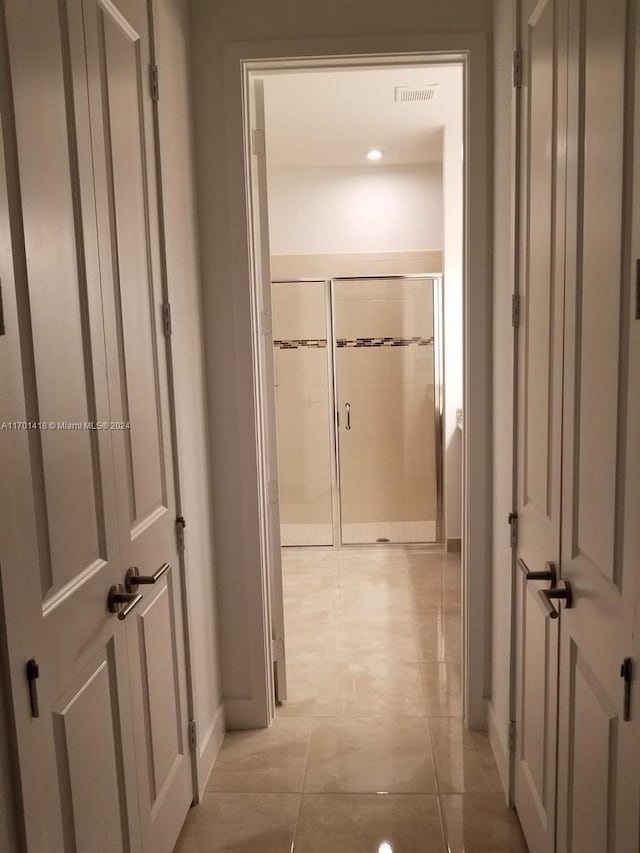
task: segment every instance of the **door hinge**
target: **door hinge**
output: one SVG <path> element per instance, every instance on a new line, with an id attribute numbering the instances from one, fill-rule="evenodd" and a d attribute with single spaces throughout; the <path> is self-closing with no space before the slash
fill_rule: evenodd
<path id="1" fill-rule="evenodd" d="M 273 661 L 277 661 L 284 660 L 284 640 L 280 639 L 272 639 L 271 643 L 272 659 Z"/>
<path id="2" fill-rule="evenodd" d="M 518 294 L 513 294 L 511 300 L 511 323 L 513 328 L 518 328 L 520 321 L 520 298 Z"/>
<path id="3" fill-rule="evenodd" d="M 252 154 L 257 155 L 264 155 L 266 151 L 265 134 L 263 129 L 252 129 L 251 144 Z"/>
<path id="4" fill-rule="evenodd" d="M 172 320 L 171 303 L 164 303 L 162 307 L 163 321 L 163 328 L 165 336 L 171 336 L 172 332 Z"/>
<path id="5" fill-rule="evenodd" d="M 197 748 L 197 725 L 196 721 L 192 719 L 188 724 L 189 742 L 190 748 L 195 751 Z"/>
<path id="6" fill-rule="evenodd" d="M 635 319 L 640 321 L 640 258 L 636 260 L 636 289 L 635 300 Z"/>
<path id="7" fill-rule="evenodd" d="M 508 727 L 508 748 L 510 753 L 515 753 L 516 749 L 516 721 L 510 721 Z"/>
<path id="8" fill-rule="evenodd" d="M 510 545 L 512 548 L 517 547 L 518 543 L 518 514 L 514 512 L 510 512 L 508 516 L 508 523 L 510 530 Z"/>
<path id="9" fill-rule="evenodd" d="M 150 85 L 151 97 L 153 101 L 159 101 L 159 81 L 158 66 L 153 63 L 150 67 Z"/>
<path id="10" fill-rule="evenodd" d="M 26 662 L 26 675 L 29 687 L 31 712 L 33 718 L 37 718 L 40 716 L 38 695 L 37 686 L 37 681 L 40 675 L 39 670 L 39 666 L 34 658 L 32 658 Z"/>
<path id="11" fill-rule="evenodd" d="M 279 494 L 278 481 L 274 479 L 268 481 L 267 486 L 267 498 L 269 504 L 277 504 L 279 499 Z"/>
<path id="12" fill-rule="evenodd" d="M 514 88 L 521 88 L 522 84 L 522 55 L 521 51 L 517 50 L 513 54 L 513 84 Z"/>
<path id="13" fill-rule="evenodd" d="M 620 676 L 624 681 L 623 721 L 631 721 L 631 685 L 633 678 L 633 663 L 632 658 L 628 657 L 624 659 L 620 669 Z"/>
<path id="14" fill-rule="evenodd" d="M 2 295 L 2 284 L 0 279 L 0 336 L 5 335 L 6 331 L 4 320 L 4 313 Z"/>
<path id="15" fill-rule="evenodd" d="M 179 552 L 184 552 L 185 548 L 185 532 L 186 522 L 183 516 L 178 516 L 176 519 L 176 528 L 177 546 Z"/>

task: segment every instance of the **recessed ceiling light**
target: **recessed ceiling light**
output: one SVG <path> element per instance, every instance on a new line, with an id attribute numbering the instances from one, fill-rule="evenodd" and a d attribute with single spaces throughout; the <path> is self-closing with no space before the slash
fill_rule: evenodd
<path id="1" fill-rule="evenodd" d="M 367 152 L 367 158 L 373 161 L 380 160 L 383 155 L 381 151 L 377 149 L 372 149 Z"/>

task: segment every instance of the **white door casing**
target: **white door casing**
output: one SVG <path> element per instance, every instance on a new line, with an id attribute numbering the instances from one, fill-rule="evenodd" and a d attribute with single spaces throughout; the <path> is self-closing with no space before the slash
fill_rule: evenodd
<path id="1" fill-rule="evenodd" d="M 555 843 L 556 731 L 558 647 L 558 620 L 548 620 L 539 592 L 550 585 L 550 580 L 527 579 L 527 573 L 551 572 L 550 562 L 558 570 L 560 536 L 564 243 L 564 103 L 563 40 L 566 36 L 567 0 L 532 0 L 523 7 L 521 43 L 522 54 L 521 229 L 519 298 L 521 307 L 518 334 L 518 480 L 517 493 L 518 537 L 516 583 L 516 729 L 514 775 L 514 799 L 530 849 L 536 853 L 552 853 Z"/>
<path id="2" fill-rule="evenodd" d="M 247 196 L 251 265 L 255 285 L 252 289 L 254 341 L 256 352 L 254 358 L 258 418 L 257 445 L 260 498 L 260 547 L 266 564 L 268 583 L 265 590 L 267 595 L 266 611 L 270 614 L 270 665 L 274 682 L 273 697 L 278 703 L 287 699 L 285 636 L 278 485 L 277 448 L 272 315 L 266 153 L 266 136 L 263 80 L 251 77 L 249 92 L 248 131 L 250 135 L 250 150 L 247 168 Z"/>
<path id="3" fill-rule="evenodd" d="M 18 181 L 11 195 L 16 270 L 24 250 L 25 267 L 16 284 L 22 358 L 18 364 L 14 329 L 14 363 L 2 394 L 2 420 L 44 421 L 49 428 L 2 433 L 2 450 L 7 489 L 15 495 L 3 533 L 19 540 L 21 585 L 5 584 L 5 606 L 20 608 L 24 617 L 9 636 L 22 792 L 28 850 L 171 851 L 192 797 L 185 682 L 185 656 L 177 549 L 165 343 L 162 337 L 162 301 L 149 76 L 149 33 L 145 0 L 42 2 L 35 16 L 26 4 L 9 0 L 6 11 L 15 123 Z M 143 575 L 152 575 L 164 562 L 172 567 L 155 586 L 139 587 L 145 598 L 123 623 L 106 609 L 109 586 L 123 582 L 128 565 L 137 565 Z M 21 651 L 38 662 L 39 719 L 26 720 Z M 51 429 L 50 424 L 131 421 L 131 430 Z"/>

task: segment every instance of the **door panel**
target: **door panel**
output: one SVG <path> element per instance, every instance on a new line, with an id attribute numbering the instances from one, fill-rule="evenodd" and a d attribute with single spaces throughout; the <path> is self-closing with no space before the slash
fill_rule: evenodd
<path id="1" fill-rule="evenodd" d="M 341 533 L 343 544 L 386 542 L 424 542 L 439 540 L 439 440 L 437 290 L 435 279 L 353 279 L 332 282 L 338 420 Z"/>
<path id="2" fill-rule="evenodd" d="M 55 0 L 39 2 L 37 15 L 29 4 L 10 0 L 5 5 L 17 149 L 22 223 L 26 266 L 16 285 L 19 294 L 22 384 L 27 421 L 43 423 L 40 429 L 2 434 L 18 454 L 28 446 L 28 470 L 15 471 L 16 481 L 4 484 L 27 507 L 18 521 L 20 538 L 37 546 L 23 565 L 25 657 L 33 655 L 39 664 L 38 695 L 41 715 L 30 724 L 28 746 L 21 744 L 22 754 L 32 748 L 38 756 L 37 772 L 26 780 L 25 803 L 33 819 L 29 831 L 37 850 L 137 850 L 139 841 L 125 626 L 107 611 L 108 588 L 121 579 L 111 432 L 87 428 L 87 422 L 106 422 L 110 420 L 90 142 L 82 17 Z M 113 825 L 107 830 L 95 813 L 97 804 Z"/>
<path id="3" fill-rule="evenodd" d="M 632 708 L 632 720 L 623 721 L 624 684 L 619 675 L 622 661 L 633 654 L 633 618 L 637 594 L 638 512 L 637 482 L 640 472 L 636 450 L 638 350 L 634 348 L 634 305 L 635 263 L 640 247 L 634 233 L 638 196 L 632 161 L 639 142 L 634 136 L 637 39 L 636 5 L 621 0 L 572 0 L 569 34 L 568 235 L 566 293 L 564 428 L 562 574 L 574 587 L 573 607 L 562 611 L 560 663 L 558 849 L 562 853 L 630 853 L 638 850 L 638 804 L 640 797 L 638 708 Z M 588 804 L 588 819 L 580 805 Z"/>
<path id="4" fill-rule="evenodd" d="M 128 423 L 128 428 L 113 432 L 122 583 L 130 566 L 149 578 L 167 563 L 170 567 L 157 582 L 139 587 L 145 599 L 127 621 L 138 787 L 144 849 L 156 853 L 171 852 L 193 797 L 191 762 L 189 748 L 182 596 L 177 545 L 166 346 L 163 325 L 163 295 L 150 80 L 149 25 L 145 0 L 82 0 L 85 32 L 99 240 L 105 308 L 105 327 L 112 420 Z"/>
<path id="5" fill-rule="evenodd" d="M 547 562 L 557 563 L 560 551 L 560 514 L 564 241 L 563 147 L 564 128 L 563 67 L 562 37 L 566 35 L 566 0 L 542 0 L 525 4 L 523 11 L 523 74 L 521 148 L 521 232 L 519 293 L 522 310 L 518 338 L 518 511 L 517 628 L 516 755 L 514 769 L 514 799 L 530 850 L 540 853 L 554 851 L 557 729 L 558 623 L 547 620 L 539 592 L 551 582 L 526 578 L 528 573 L 548 571 Z"/>
<path id="6" fill-rule="evenodd" d="M 111 646 L 80 675 L 58 707 L 54 706 L 53 715 L 57 762 L 61 780 L 65 850 L 90 850 L 96 853 L 115 853 L 129 849 L 127 821 L 120 798 L 124 785 L 121 766 L 116 757 L 123 752 L 124 745 L 121 740 L 113 653 Z"/>
<path id="7" fill-rule="evenodd" d="M 167 662 L 175 660 L 176 650 L 171 641 L 173 632 L 172 619 L 173 606 L 170 600 L 170 588 L 165 584 L 149 604 L 137 614 L 138 654 L 144 678 L 142 694 L 146 713 L 149 720 L 149 735 L 148 742 L 154 800 L 158 797 L 166 783 L 181 751 L 181 728 L 178 686 L 175 682 L 176 664 L 167 666 Z"/>

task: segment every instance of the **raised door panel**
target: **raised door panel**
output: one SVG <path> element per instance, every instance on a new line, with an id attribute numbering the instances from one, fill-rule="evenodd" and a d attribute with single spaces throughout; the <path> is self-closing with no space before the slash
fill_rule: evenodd
<path id="1" fill-rule="evenodd" d="M 109 646 L 80 674 L 53 709 L 57 762 L 62 791 L 64 838 L 64 849 L 68 851 L 90 851 L 94 853 L 122 853 L 131 849 L 125 800 L 121 795 L 124 785 L 122 764 L 118 759 L 124 748 L 119 717 L 118 691 L 113 647 Z"/>
<path id="2" fill-rule="evenodd" d="M 148 722 L 146 742 L 153 801 L 157 801 L 170 777 L 179 756 L 184 752 L 183 729 L 178 699 L 179 693 L 176 675 L 176 649 L 173 641 L 174 631 L 172 623 L 173 604 L 170 600 L 172 590 L 165 582 L 161 590 L 137 615 L 137 636 L 138 640 L 137 661 L 144 678 L 140 686 L 141 696 Z"/>
<path id="3" fill-rule="evenodd" d="M 638 803 L 640 799 L 640 738 L 636 711 L 628 722 L 623 719 L 624 685 L 619 672 L 624 658 L 632 656 L 634 603 L 637 596 L 638 498 L 635 485 L 640 475 L 636 439 L 638 351 L 634 346 L 634 286 L 637 245 L 637 180 L 633 155 L 638 146 L 634 108 L 638 30 L 637 5 L 623 0 L 571 0 L 569 68 L 568 201 L 564 418 L 562 575 L 574 587 L 573 607 L 562 611 L 559 732 L 558 850 L 562 853 L 630 853 L 638 850 Z M 588 820 L 578 808 L 578 803 L 589 803 Z"/>
<path id="4" fill-rule="evenodd" d="M 518 517 L 517 628 L 516 759 L 514 769 L 514 799 L 530 849 L 539 853 L 552 853 L 555 844 L 556 732 L 558 661 L 558 626 L 546 619 L 539 592 L 551 582 L 527 578 L 528 573 L 548 571 L 549 562 L 557 565 L 560 551 L 560 486 L 561 470 L 564 208 L 562 135 L 564 131 L 563 66 L 567 6 L 565 0 L 542 0 L 526 3 L 523 16 L 523 74 L 521 161 L 521 214 L 520 279 L 521 321 L 518 333 Z"/>
<path id="5" fill-rule="evenodd" d="M 575 645 L 571 644 L 568 652 L 569 664 L 566 674 L 567 701 L 566 710 L 568 721 L 566 749 L 567 753 L 567 788 L 571 792 L 565 803 L 561 799 L 561 807 L 567 811 L 562 817 L 562 834 L 561 849 L 566 845 L 568 850 L 608 853 L 616 849 L 613 845 L 616 832 L 617 743 L 622 723 L 618 710 L 608 697 L 606 687 L 600 683 L 596 675 Z"/>

